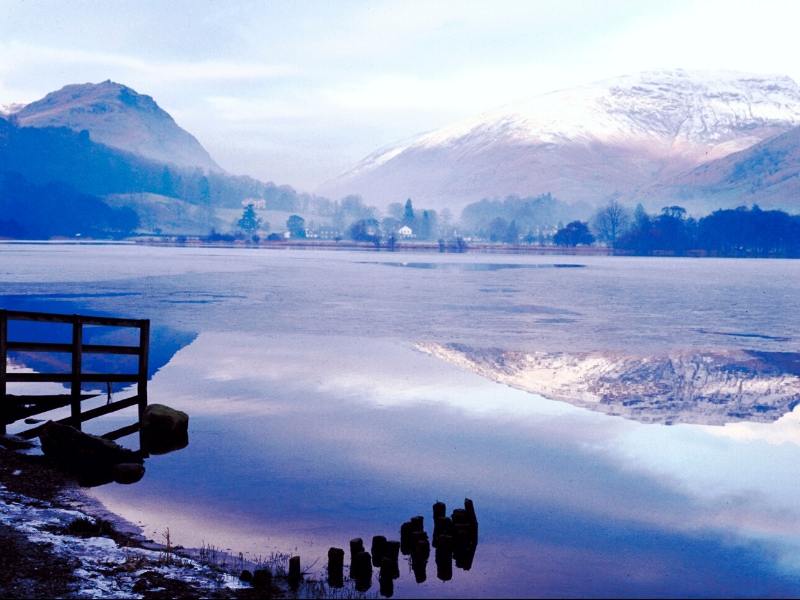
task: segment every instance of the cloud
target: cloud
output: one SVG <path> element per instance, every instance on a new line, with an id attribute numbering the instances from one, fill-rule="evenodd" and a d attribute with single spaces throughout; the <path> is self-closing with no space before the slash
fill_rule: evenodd
<path id="1" fill-rule="evenodd" d="M 319 108 L 307 102 L 302 102 L 295 98 L 287 97 L 253 97 L 225 96 L 207 96 L 206 102 L 217 117 L 222 120 L 229 122 L 250 123 L 262 123 L 269 120 L 306 118 L 317 114 Z"/>
<path id="2" fill-rule="evenodd" d="M 443 77 L 422 77 L 409 73 L 387 74 L 339 84 L 324 90 L 323 95 L 334 105 L 343 109 L 385 111 L 438 111 L 460 116 L 498 107 L 517 99 L 544 93 L 565 85 L 577 84 L 555 70 L 532 62 L 500 67 L 477 67 L 457 71 Z"/>
<path id="3" fill-rule="evenodd" d="M 7 74 L 24 69 L 34 69 L 38 67 L 51 68 L 55 66 L 71 66 L 81 69 L 89 67 L 101 67 L 118 71 L 127 71 L 129 74 L 146 78 L 148 82 L 156 83 L 171 82 L 202 82 L 248 80 L 262 80 L 290 76 L 297 73 L 297 69 L 291 65 L 256 62 L 212 60 L 182 61 L 148 60 L 124 54 L 108 53 L 43 46 L 37 46 L 16 42 L 0 45 L 0 74 Z"/>

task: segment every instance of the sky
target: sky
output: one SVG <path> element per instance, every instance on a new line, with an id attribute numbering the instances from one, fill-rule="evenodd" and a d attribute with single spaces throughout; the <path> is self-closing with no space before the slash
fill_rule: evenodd
<path id="1" fill-rule="evenodd" d="M 669 68 L 731 70 L 789 75 L 800 82 L 796 28 L 800 18 L 800 3 L 763 0 L 759 2 L 613 1 L 607 2 L 508 0 L 353 1 L 250 1 L 0 0 L 0 104 L 33 101 L 66 84 L 114 80 L 150 95 L 186 129 L 195 135 L 224 169 L 310 191 L 343 172 L 376 149 L 514 101 L 550 91 L 638 71 Z"/>

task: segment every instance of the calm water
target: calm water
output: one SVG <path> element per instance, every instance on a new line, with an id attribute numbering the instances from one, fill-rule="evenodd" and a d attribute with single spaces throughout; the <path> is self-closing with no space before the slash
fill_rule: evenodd
<path id="1" fill-rule="evenodd" d="M 800 594 L 800 411 L 769 425 L 743 423 L 722 427 L 645 425 L 587 411 L 501 386 L 415 351 L 412 344 L 426 340 L 519 350 L 622 350 L 644 354 L 675 348 L 736 348 L 800 352 L 800 262 L 582 257 L 534 257 L 368 253 L 64 246 L 0 245 L 0 299 L 4 307 L 151 317 L 153 322 L 154 364 L 149 397 L 191 413 L 189 448 L 148 460 L 146 477 L 134 486 L 108 485 L 92 491 L 111 509 L 142 525 L 151 536 L 169 526 L 173 539 L 187 546 L 206 542 L 254 554 L 297 550 L 311 570 L 321 570 L 328 546 L 346 547 L 350 537 L 397 536 L 401 521 L 422 513 L 430 532 L 430 505 L 439 498 L 454 509 L 466 496 L 476 501 L 481 539 L 472 569 L 440 583 L 431 560 L 427 583 L 418 586 L 405 568 L 394 589 L 398 596 L 470 595 L 781 596 Z M 95 427 L 107 430 L 126 421 L 116 414 Z"/>

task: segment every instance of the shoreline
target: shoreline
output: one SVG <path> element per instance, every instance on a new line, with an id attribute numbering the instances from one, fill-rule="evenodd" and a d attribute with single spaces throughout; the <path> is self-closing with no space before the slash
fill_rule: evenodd
<path id="1" fill-rule="evenodd" d="M 65 245 L 72 246 L 137 246 L 171 248 L 224 248 L 258 250 L 321 250 L 394 253 L 412 253 L 446 255 L 480 254 L 519 256 L 566 256 L 648 258 L 699 259 L 799 260 L 790 256 L 740 256 L 710 253 L 703 250 L 690 250 L 682 254 L 657 250 L 651 254 L 638 254 L 631 251 L 592 246 L 567 247 L 520 244 L 512 245 L 487 242 L 468 243 L 466 248 L 459 250 L 449 246 L 442 251 L 437 242 L 401 242 L 390 248 L 384 245 L 377 247 L 371 243 L 346 240 L 291 240 L 271 241 L 263 240 L 256 242 L 242 240 L 228 241 L 209 241 L 189 236 L 173 236 L 169 240 L 137 237 L 121 239 L 76 239 L 70 238 L 45 240 L 7 239 L 0 238 L 0 246 L 28 245 L 49 246 Z M 176 241 L 180 237 L 187 237 L 186 241 Z"/>
<path id="2" fill-rule="evenodd" d="M 13 443 L 14 438 L 0 438 L 0 540 L 7 550 L 0 558 L 0 596 L 7 598 L 48 597 L 86 598 L 109 598 L 198 597 L 245 600 L 261 597 L 280 597 L 288 593 L 284 563 L 288 556 L 271 557 L 268 563 L 256 564 L 240 555 L 236 557 L 210 545 L 203 548 L 186 548 L 171 543 L 168 529 L 164 534 L 164 542 L 157 542 L 143 535 L 142 530 L 119 515 L 109 511 L 98 501 L 86 494 L 72 478 L 52 466 L 44 456 L 18 452 Z M 270 590 L 253 587 L 241 581 L 237 572 L 269 567 L 274 574 Z M 309 579 L 306 585 L 315 586 L 318 582 Z"/>
<path id="3" fill-rule="evenodd" d="M 552 246 L 524 245 L 509 245 L 486 243 L 471 244 L 464 250 L 448 249 L 441 251 L 437 242 L 429 242 L 397 243 L 393 249 L 383 246 L 377 247 L 372 243 L 343 240 L 338 242 L 330 240 L 292 240 L 248 242 L 243 240 L 229 241 L 209 241 L 187 236 L 186 241 L 175 241 L 179 236 L 172 236 L 173 239 L 160 239 L 136 237 L 116 240 L 82 239 L 58 239 L 44 240 L 0 239 L 0 245 L 47 245 L 101 246 L 105 245 L 120 246 L 138 246 L 184 248 L 224 248 L 274 250 L 328 250 L 396 253 L 409 252 L 440 254 L 463 254 L 476 253 L 483 254 L 591 256 L 615 256 L 614 252 L 609 248 L 599 247 L 577 247 L 573 248 Z"/>

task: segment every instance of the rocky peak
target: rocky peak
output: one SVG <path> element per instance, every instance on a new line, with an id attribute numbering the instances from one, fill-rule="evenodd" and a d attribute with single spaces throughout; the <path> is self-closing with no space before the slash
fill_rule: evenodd
<path id="1" fill-rule="evenodd" d="M 135 153 L 147 158 L 186 167 L 197 167 L 207 170 L 221 170 L 208 153 L 193 136 L 178 126 L 172 117 L 158 105 L 151 96 L 138 93 L 133 89 L 122 84 L 107 80 L 100 83 L 70 84 L 14 112 L 18 125 L 28 127 L 66 127 L 75 131 L 86 130 L 94 141 Z"/>

